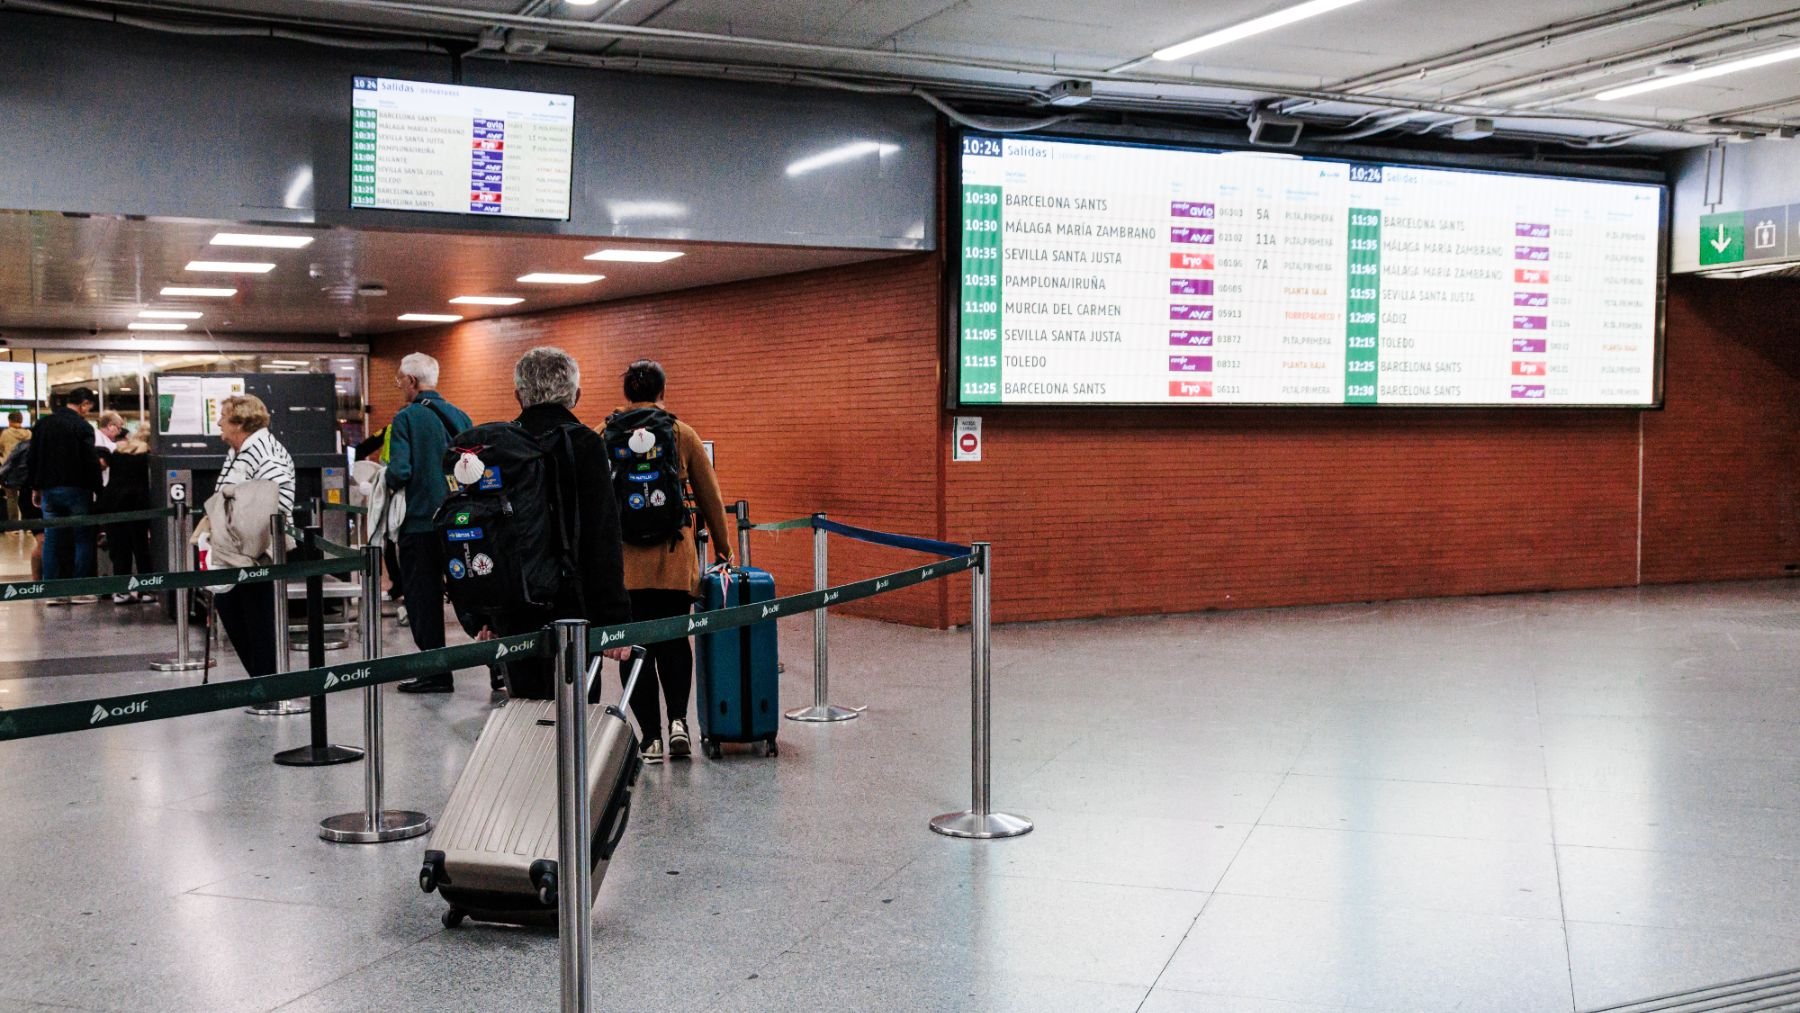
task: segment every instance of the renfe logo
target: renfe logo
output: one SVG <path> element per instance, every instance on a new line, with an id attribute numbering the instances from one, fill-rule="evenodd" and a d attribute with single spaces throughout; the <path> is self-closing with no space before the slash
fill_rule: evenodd
<path id="1" fill-rule="evenodd" d="M 147 712 L 149 700 L 145 699 L 123 706 L 109 709 L 97 704 L 94 708 L 89 721 L 90 727 L 110 717 L 115 718 L 138 715 Z"/>
<path id="2" fill-rule="evenodd" d="M 329 672 L 323 684 L 324 688 L 329 689 L 337 685 L 365 680 L 370 676 L 372 668 L 365 666 L 345 673 Z"/>
<path id="3" fill-rule="evenodd" d="M 132 577 L 128 584 L 128 590 L 135 590 L 140 588 L 157 587 L 163 584 L 165 578 L 160 575 L 146 578 Z"/>
<path id="4" fill-rule="evenodd" d="M 687 626 L 687 631 L 691 632 L 697 629 L 708 627 L 710 621 L 708 617 L 690 617 Z"/>

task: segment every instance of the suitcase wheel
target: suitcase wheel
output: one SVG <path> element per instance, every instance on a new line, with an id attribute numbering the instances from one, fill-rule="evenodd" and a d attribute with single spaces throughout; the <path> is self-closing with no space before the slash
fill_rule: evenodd
<path id="1" fill-rule="evenodd" d="M 422 891 L 426 893 L 434 892 L 436 885 L 436 879 L 432 865 L 426 864 L 421 869 L 419 875 L 419 884 Z"/>
<path id="2" fill-rule="evenodd" d="M 778 747 L 774 739 L 766 740 L 766 755 L 771 758 L 779 756 Z"/>
<path id="3" fill-rule="evenodd" d="M 455 929 L 462 923 L 466 916 L 466 912 L 456 907 L 449 907 L 442 914 L 441 921 L 446 929 Z"/>
<path id="4" fill-rule="evenodd" d="M 702 745 L 703 751 L 706 756 L 711 759 L 719 759 L 722 755 L 722 750 L 720 744 L 710 739 L 702 739 Z"/>
<path id="5" fill-rule="evenodd" d="M 537 895 L 540 903 L 546 907 L 556 906 L 558 901 L 556 874 L 552 872 L 547 872 L 539 878 Z"/>

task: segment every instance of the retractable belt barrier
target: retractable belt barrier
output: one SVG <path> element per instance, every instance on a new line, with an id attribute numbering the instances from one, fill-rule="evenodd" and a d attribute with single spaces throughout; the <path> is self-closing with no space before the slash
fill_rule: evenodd
<path id="1" fill-rule="evenodd" d="M 361 570 L 361 563 L 341 558 L 228 569 L 23 582 L 0 583 L 0 603 L 18 601 L 147 590 L 169 590 L 235 586 L 317 575 L 340 574 Z"/>
<path id="2" fill-rule="evenodd" d="M 319 505 L 322 511 L 336 511 L 351 514 L 367 514 L 367 507 L 345 503 L 338 503 L 326 502 Z"/>
<path id="3" fill-rule="evenodd" d="M 87 514 L 75 516 L 14 521 L 0 523 L 0 532 L 20 530 L 39 530 L 51 528 L 98 526 L 117 523 L 165 518 L 175 515 L 175 507 L 161 507 L 107 514 Z"/>
<path id="4" fill-rule="evenodd" d="M 745 525 L 746 530 L 765 531 L 776 531 L 805 528 L 812 528 L 814 524 L 814 517 L 809 516 L 783 521 Z"/>
<path id="5" fill-rule="evenodd" d="M 550 658 L 550 636 L 539 632 L 370 661 L 358 661 L 244 680 L 0 711 L 0 740 L 17 739 L 190 715 L 365 687 L 443 671 L 475 667 L 524 656 Z M 961 572 L 977 565 L 976 555 L 939 561 L 871 579 L 758 603 L 666 619 L 595 628 L 588 633 L 591 647 L 603 649 L 687 636 L 690 631 L 716 632 L 870 596 Z M 343 559 L 256 568 L 246 583 L 317 573 L 343 572 L 353 568 Z M 220 583 L 229 571 L 206 571 L 195 574 L 157 575 L 184 578 L 186 587 Z M 125 578 L 44 582 L 58 586 L 116 584 L 123 588 Z"/>

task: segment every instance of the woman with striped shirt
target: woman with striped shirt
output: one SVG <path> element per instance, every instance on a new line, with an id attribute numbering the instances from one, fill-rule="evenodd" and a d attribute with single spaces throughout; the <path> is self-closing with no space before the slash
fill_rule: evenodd
<path id="1" fill-rule="evenodd" d="M 249 481 L 270 481 L 276 485 L 279 514 L 290 517 L 295 499 L 296 473 L 291 455 L 269 430 L 270 414 L 265 404 L 253 395 L 240 395 L 227 398 L 220 405 L 218 422 L 220 433 L 229 450 L 215 487 L 221 489 Z M 215 604 L 226 634 L 249 676 L 254 677 L 275 674 L 277 640 L 272 636 L 275 620 L 274 584 L 266 582 L 241 585 L 215 596 Z"/>

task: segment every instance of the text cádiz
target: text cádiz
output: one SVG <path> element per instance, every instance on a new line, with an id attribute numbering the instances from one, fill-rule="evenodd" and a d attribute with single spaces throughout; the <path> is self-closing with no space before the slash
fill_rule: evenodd
<path id="1" fill-rule="evenodd" d="M 1027 301 L 1008 301 L 1004 303 L 1004 312 L 1008 314 L 1061 315 L 1112 317 L 1122 316 L 1122 308 L 1117 304 L 1076 304 Z"/>
<path id="2" fill-rule="evenodd" d="M 1156 227 L 1103 224 L 1080 222 L 1014 221 L 1009 220 L 1004 223 L 1004 232 L 1014 234 L 1050 235 L 1095 238 L 1156 239 L 1160 234 Z"/>

